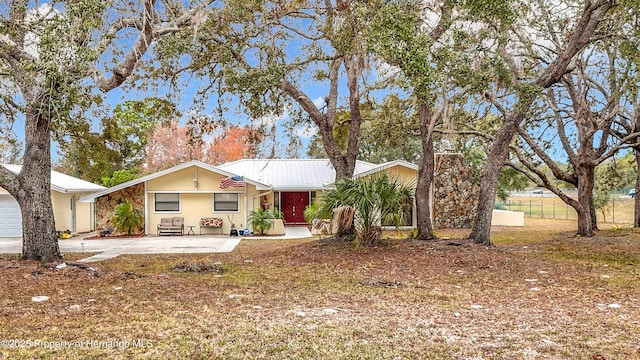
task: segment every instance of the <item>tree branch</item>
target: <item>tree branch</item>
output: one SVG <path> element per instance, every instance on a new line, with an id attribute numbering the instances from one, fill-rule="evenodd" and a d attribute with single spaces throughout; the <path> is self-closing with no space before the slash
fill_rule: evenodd
<path id="1" fill-rule="evenodd" d="M 573 146 L 570 141 L 567 135 L 563 118 L 560 110 L 556 102 L 555 93 L 550 87 L 547 92 L 548 94 L 549 103 L 550 107 L 553 112 L 556 122 L 558 130 L 558 135 L 560 139 L 562 145 L 568 156 L 570 162 L 575 165 L 577 162 L 576 155 L 573 149 Z"/>
<path id="2" fill-rule="evenodd" d="M 119 31 L 125 28 L 134 28 L 139 30 L 140 34 L 138 39 L 133 45 L 122 61 L 115 65 L 112 69 L 112 75 L 108 78 L 100 74 L 95 69 L 93 76 L 99 89 L 106 92 L 111 90 L 121 85 L 131 74 L 133 69 L 143 56 L 156 38 L 166 34 L 173 33 L 180 31 L 183 26 L 188 24 L 193 21 L 196 17 L 202 16 L 206 6 L 210 1 L 190 9 L 170 23 L 155 27 L 157 15 L 154 8 L 157 0 L 143 0 L 144 9 L 139 19 L 127 19 L 114 25 L 109 31 L 108 36 L 105 37 L 103 46 L 107 45 L 111 42 L 114 35 Z"/>
<path id="3" fill-rule="evenodd" d="M 541 148 L 538 145 L 529 135 L 525 130 L 520 127 L 518 127 L 517 131 L 520 136 L 540 159 L 548 166 L 554 175 L 557 179 L 565 181 L 571 183 L 576 180 L 565 173 L 550 156 Z"/>
<path id="4" fill-rule="evenodd" d="M 440 8 L 441 14 L 440 18 L 437 24 L 432 30 L 429 35 L 433 42 L 437 42 L 450 27 L 452 23 L 453 7 L 453 2 L 449 0 L 445 0 L 442 4 Z"/>
<path id="5" fill-rule="evenodd" d="M 284 92 L 300 105 L 303 110 L 309 115 L 313 122 L 318 126 L 322 126 L 322 121 L 325 115 L 320 111 L 309 97 L 305 93 L 300 90 L 287 80 L 286 79 L 282 81 L 282 88 Z"/>
<path id="6" fill-rule="evenodd" d="M 328 125 L 332 128 L 335 120 L 337 111 L 338 91 L 339 70 L 342 63 L 342 58 L 337 58 L 332 61 L 330 68 L 330 80 L 329 93 L 326 99 L 327 105 L 327 119 L 329 123 Z"/>
<path id="7" fill-rule="evenodd" d="M 0 187 L 4 188 L 8 193 L 15 197 L 19 189 L 16 183 L 17 175 L 5 168 L 4 166 L 0 165 Z"/>
<path id="8" fill-rule="evenodd" d="M 616 1 L 608 0 L 595 0 L 591 1 L 587 1 L 585 5 L 585 9 L 579 21 L 572 32 L 575 36 L 571 36 L 568 44 L 564 51 L 548 66 L 536 80 L 536 85 L 542 88 L 547 88 L 559 81 L 565 72 L 565 70 L 575 55 L 587 46 L 591 41 L 591 36 L 602 18 L 614 5 Z"/>

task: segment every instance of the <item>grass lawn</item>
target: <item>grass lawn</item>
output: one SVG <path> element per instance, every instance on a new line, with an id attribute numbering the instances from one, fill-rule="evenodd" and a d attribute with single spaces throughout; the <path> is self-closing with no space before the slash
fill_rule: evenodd
<path id="1" fill-rule="evenodd" d="M 123 256 L 93 265 L 101 276 L 72 266 L 61 270 L 5 255 L 0 262 L 0 306 L 2 310 L 0 359 L 92 359 L 96 358 L 191 359 L 640 359 L 640 232 L 630 229 L 603 230 L 595 238 L 573 238 L 574 222 L 528 218 L 524 229 L 494 229 L 495 247 L 485 248 L 460 239 L 468 232 L 463 230 L 440 231 L 443 240 L 433 242 L 393 239 L 383 246 L 354 248 L 343 242 L 317 240 L 277 241 L 243 240 L 234 252 L 226 254 Z M 48 301 L 32 302 L 32 296 L 49 295 Z M 73 254 L 69 261 L 89 254 Z"/>
<path id="2" fill-rule="evenodd" d="M 577 220 L 577 214 L 574 209 L 555 196 L 551 197 L 534 195 L 529 197 L 523 196 L 518 197 L 514 196 L 501 203 L 505 210 L 518 211 L 524 212 L 526 217 L 568 220 Z M 598 223 L 633 224 L 634 204 L 634 200 L 625 196 L 624 197 L 616 196 L 611 199 L 603 209 L 598 209 L 596 214 Z"/>

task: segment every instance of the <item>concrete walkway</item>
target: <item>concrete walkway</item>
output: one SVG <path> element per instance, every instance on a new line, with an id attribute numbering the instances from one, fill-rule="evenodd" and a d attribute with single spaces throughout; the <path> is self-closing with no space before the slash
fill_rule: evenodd
<path id="1" fill-rule="evenodd" d="M 69 239 L 58 240 L 61 253 L 85 252 L 99 253 L 98 254 L 78 261 L 81 262 L 95 262 L 114 258 L 122 254 L 166 254 L 232 252 L 242 239 L 252 240 L 269 239 L 295 239 L 312 237 L 309 231 L 304 225 L 299 227 L 287 227 L 285 236 L 251 237 L 232 237 L 221 235 L 195 235 L 173 236 L 147 236 L 140 238 L 88 239 L 80 236 Z M 19 254 L 22 250 L 22 238 L 0 238 L 0 253 Z M 89 234 L 84 237 L 93 236 Z"/>
<path id="2" fill-rule="evenodd" d="M 268 239 L 272 240 L 275 239 L 297 239 L 308 238 L 312 237 L 312 236 L 307 226 L 287 226 L 285 228 L 286 234 L 281 236 L 266 236 L 262 237 L 258 236 L 251 236 L 246 239 L 259 239 L 257 240 Z"/>

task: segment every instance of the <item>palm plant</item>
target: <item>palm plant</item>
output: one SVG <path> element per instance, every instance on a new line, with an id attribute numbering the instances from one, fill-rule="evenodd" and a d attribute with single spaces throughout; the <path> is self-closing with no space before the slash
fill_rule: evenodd
<path id="1" fill-rule="evenodd" d="M 140 214 L 131 203 L 127 201 L 116 206 L 113 213 L 112 222 L 116 225 L 116 229 L 121 232 L 127 232 L 128 236 L 130 236 L 133 229 L 139 229 L 142 223 L 142 217 Z"/>
<path id="2" fill-rule="evenodd" d="M 250 211 L 249 218 L 254 233 L 263 235 L 273 226 L 271 219 L 273 219 L 273 213 L 269 210 L 265 210 L 261 208 L 257 208 L 259 209 Z"/>
<path id="3" fill-rule="evenodd" d="M 266 212 L 267 212 L 270 219 L 284 219 L 284 217 L 283 213 L 276 208 L 272 208 L 265 211 Z"/>
<path id="4" fill-rule="evenodd" d="M 397 178 L 393 178 L 385 173 L 355 180 L 347 179 L 340 180 L 336 185 L 335 189 L 323 195 L 320 199 L 314 215 L 317 218 L 329 218 L 334 210 L 342 206 L 351 206 L 355 212 L 353 221 L 356 233 L 356 238 L 363 243 L 373 243 L 380 240 L 382 226 L 398 226 L 402 225 L 413 202 L 413 193 L 412 186 L 404 183 Z"/>

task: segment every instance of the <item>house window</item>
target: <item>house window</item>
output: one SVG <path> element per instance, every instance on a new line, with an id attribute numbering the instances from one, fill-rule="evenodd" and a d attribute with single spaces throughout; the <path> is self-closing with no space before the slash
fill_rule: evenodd
<path id="1" fill-rule="evenodd" d="M 239 193 L 215 193 L 213 196 L 213 201 L 214 205 L 213 212 L 239 212 Z"/>
<path id="2" fill-rule="evenodd" d="M 281 209 L 280 204 L 280 192 L 276 191 L 275 193 L 274 191 L 274 208 L 279 209 Z"/>
<path id="3" fill-rule="evenodd" d="M 156 193 L 155 196 L 155 212 L 180 212 L 180 195 L 177 193 Z"/>

